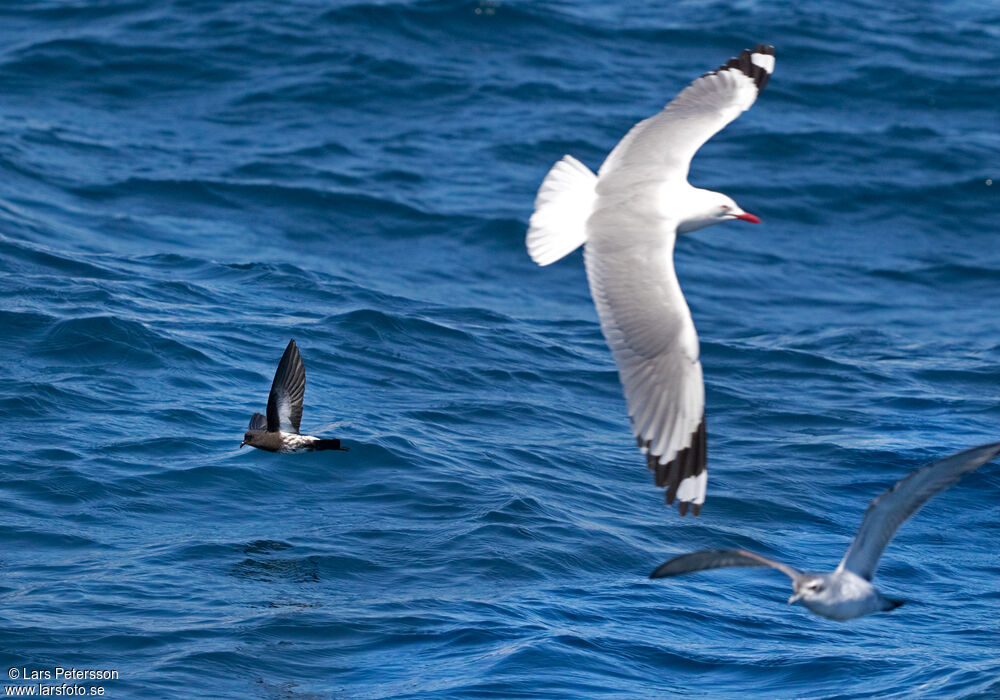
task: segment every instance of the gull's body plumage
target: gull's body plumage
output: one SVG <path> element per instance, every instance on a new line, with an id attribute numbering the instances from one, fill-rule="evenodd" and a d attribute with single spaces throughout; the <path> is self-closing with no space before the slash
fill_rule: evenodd
<path id="1" fill-rule="evenodd" d="M 792 579 L 793 593 L 788 603 L 800 602 L 817 615 L 840 621 L 899 607 L 903 602 L 882 595 L 871 583 L 883 551 L 901 524 L 923 506 L 929 499 L 1000 454 L 1000 442 L 969 449 L 937 461 L 909 474 L 873 500 L 867 510 L 855 538 L 837 569 L 826 574 L 804 573 L 788 565 L 745 550 L 704 550 L 676 557 L 658 567 L 652 574 L 652 578 L 670 577 L 703 570 L 727 567 L 770 567 L 780 570 Z"/>
<path id="2" fill-rule="evenodd" d="M 673 253 L 676 236 L 736 218 L 760 223 L 725 195 L 691 186 L 687 181 L 690 159 L 707 140 L 751 106 L 774 68 L 773 47 L 757 46 L 691 83 L 658 114 L 635 125 L 608 156 L 596 175 L 571 156 L 566 156 L 552 168 L 539 190 L 526 241 L 529 254 L 539 265 L 549 265 L 583 244 L 589 285 L 605 338 L 618 367 L 636 440 L 669 504 L 677 498 L 682 515 L 691 507 L 697 516 L 705 499 L 707 455 L 704 388 L 697 333 L 674 269 Z"/>

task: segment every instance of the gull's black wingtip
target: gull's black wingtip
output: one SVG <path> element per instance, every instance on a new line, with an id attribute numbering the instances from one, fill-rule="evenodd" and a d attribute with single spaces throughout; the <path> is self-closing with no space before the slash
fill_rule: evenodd
<path id="1" fill-rule="evenodd" d="M 700 476 L 707 468 L 707 439 L 705 418 L 704 413 L 697 429 L 690 436 L 688 446 L 679 451 L 671 462 L 660 464 L 660 456 L 651 452 L 651 441 L 637 438 L 638 446 L 646 450 L 647 467 L 653 472 L 657 487 L 666 488 L 665 499 L 667 505 L 673 505 L 678 490 L 685 479 Z M 686 516 L 689 511 L 696 517 L 700 515 L 702 504 L 689 500 L 682 500 L 677 503 L 680 516 Z"/>
<path id="2" fill-rule="evenodd" d="M 763 91 L 768 82 L 774 66 L 774 46 L 759 44 L 753 49 L 744 49 L 738 57 L 732 58 L 717 70 L 735 69 L 740 71 L 745 75 L 753 80 L 759 92 Z"/>

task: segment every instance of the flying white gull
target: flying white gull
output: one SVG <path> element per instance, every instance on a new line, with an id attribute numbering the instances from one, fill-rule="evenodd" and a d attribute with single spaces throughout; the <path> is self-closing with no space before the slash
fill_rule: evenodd
<path id="1" fill-rule="evenodd" d="M 676 236 L 735 218 L 757 224 L 759 218 L 744 211 L 727 195 L 691 186 L 687 181 L 690 159 L 707 140 L 750 107 L 766 84 L 774 66 L 773 47 L 760 45 L 695 80 L 658 114 L 635 125 L 606 158 L 597 175 L 568 154 L 551 169 L 539 189 L 526 241 L 529 256 L 540 265 L 549 265 L 583 244 L 588 281 L 604 335 L 616 362 L 625 393 L 634 434 L 659 487 L 665 487 L 668 505 L 677 497 L 682 516 L 691 505 L 698 516 L 706 492 L 706 460 L 705 397 L 697 334 L 674 270 L 673 251 Z"/>
<path id="2" fill-rule="evenodd" d="M 904 602 L 883 596 L 871 583 L 883 551 L 901 524 L 923 506 L 929 499 L 1000 454 L 1000 442 L 969 449 L 940 460 L 915 471 L 895 484 L 872 501 L 853 541 L 836 570 L 826 574 L 805 573 L 787 565 L 745 550 L 704 550 L 676 557 L 661 565 L 651 574 L 651 578 L 669 577 L 702 570 L 726 567 L 772 567 L 792 578 L 793 592 L 787 603 L 800 602 L 811 611 L 821 616 L 840 621 L 899 607 Z"/>

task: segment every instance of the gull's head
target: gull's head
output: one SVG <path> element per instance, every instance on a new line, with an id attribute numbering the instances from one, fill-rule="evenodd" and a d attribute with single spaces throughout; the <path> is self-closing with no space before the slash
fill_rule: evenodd
<path id="1" fill-rule="evenodd" d="M 805 574 L 799 577 L 793 583 L 794 591 L 793 595 L 788 599 L 788 604 L 792 604 L 800 601 L 807 605 L 811 602 L 821 602 L 828 594 L 828 582 L 825 576 Z"/>
<path id="2" fill-rule="evenodd" d="M 762 223 L 758 217 L 743 210 L 729 196 L 720 193 L 693 187 L 689 195 L 685 197 L 683 205 L 686 213 L 677 228 L 679 234 L 687 233 L 716 224 L 732 220 L 740 220 L 752 223 Z"/>

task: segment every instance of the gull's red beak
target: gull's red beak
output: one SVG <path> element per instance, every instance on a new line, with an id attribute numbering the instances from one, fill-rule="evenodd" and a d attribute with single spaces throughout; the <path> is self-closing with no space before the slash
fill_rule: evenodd
<path id="1" fill-rule="evenodd" d="M 752 214 L 745 212 L 741 214 L 734 214 L 735 218 L 752 223 L 756 224 L 760 224 L 761 222 L 760 218 Z"/>

